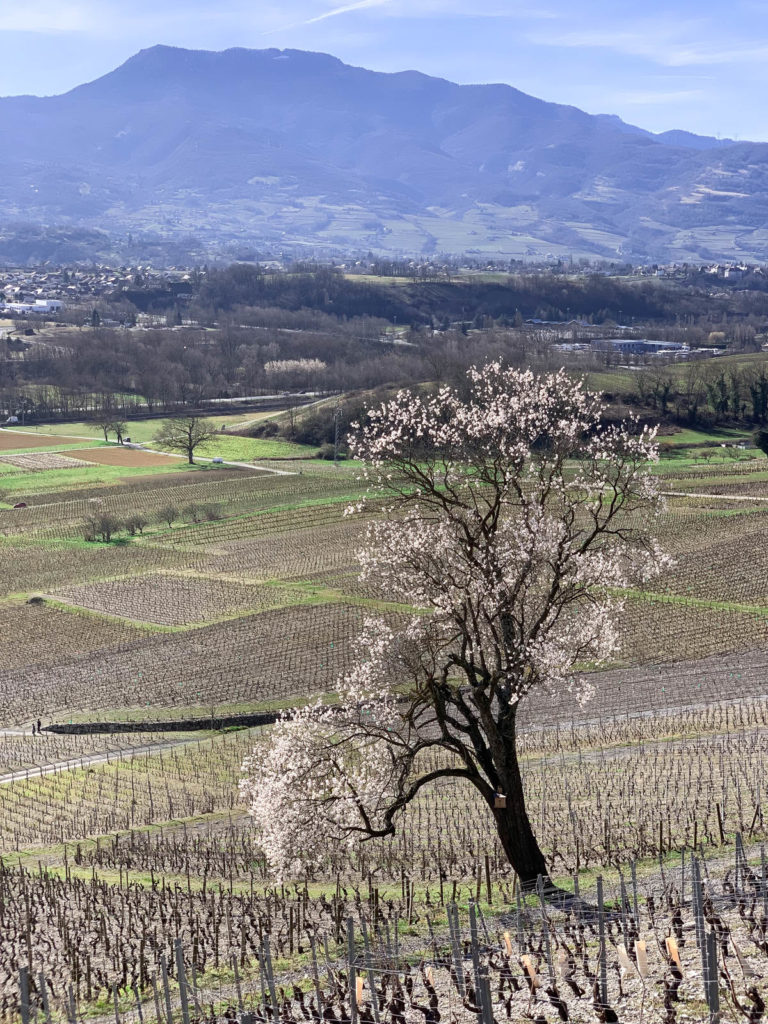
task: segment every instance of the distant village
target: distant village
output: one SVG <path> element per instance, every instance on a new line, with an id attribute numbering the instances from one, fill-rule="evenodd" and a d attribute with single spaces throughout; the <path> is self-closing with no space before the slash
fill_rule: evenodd
<path id="1" fill-rule="evenodd" d="M 157 268 L 150 265 L 112 267 L 102 265 L 57 267 L 49 266 L 0 269 L 0 318 L 7 322 L 0 326 L 0 339 L 35 334 L 43 324 L 146 329 L 166 328 L 179 330 L 200 326 L 184 309 L 206 271 L 184 267 Z M 325 264 L 344 274 L 404 278 L 419 282 L 461 279 L 484 275 L 539 273 L 558 275 L 589 274 L 641 279 L 651 277 L 690 282 L 692 277 L 712 295 L 733 290 L 735 285 L 768 289 L 768 267 L 743 263 L 681 264 L 631 266 L 624 264 L 564 260 L 506 261 L 417 259 L 383 260 L 370 256 L 364 259 L 330 260 Z M 712 358 L 727 352 L 727 344 L 713 344 L 714 334 L 706 345 L 688 344 L 686 340 L 662 340 L 642 336 L 649 329 L 634 323 L 620 322 L 621 310 L 615 321 L 596 323 L 574 317 L 552 320 L 530 318 L 516 321 L 516 327 L 525 328 L 578 362 L 594 357 L 615 364 Z M 161 310 L 140 312 L 128 303 L 128 312 L 120 309 L 121 300 L 143 291 L 167 292 L 169 309 L 174 310 L 174 319 Z M 257 261 L 269 274 L 316 268 L 318 264 L 300 264 L 276 257 Z M 410 328 L 395 325 L 378 338 L 384 344 L 410 346 Z M 435 335 L 448 331 L 476 332 L 476 328 L 459 320 L 432 327 Z M 768 348 L 768 333 L 757 333 L 758 347 Z M 767 324 L 757 331 L 768 332 Z"/>
<path id="2" fill-rule="evenodd" d="M 190 270 L 172 268 L 160 270 L 148 266 L 114 269 L 103 265 L 90 268 L 32 268 L 0 269 L 0 315 L 8 317 L 51 317 L 71 307 L 78 307 L 110 299 L 122 290 L 141 285 L 166 285 L 190 280 Z"/>
<path id="3" fill-rule="evenodd" d="M 54 317 L 67 309 L 112 300 L 122 292 L 138 287 L 162 286 L 173 290 L 176 298 L 182 297 L 184 284 L 198 271 L 187 268 L 173 267 L 160 269 L 147 265 L 117 268 L 98 265 L 89 267 L 53 267 L 0 269 L 0 316 L 15 318 Z M 701 275 L 716 287 L 716 282 L 733 283 L 760 279 L 768 281 L 768 267 L 741 263 L 717 263 L 699 266 L 683 263 L 630 266 L 625 264 L 572 262 L 554 259 L 532 262 L 475 261 L 402 259 L 393 261 L 370 258 L 357 260 L 331 260 L 330 265 L 350 275 L 362 274 L 401 276 L 424 281 L 446 279 L 481 273 L 583 273 L 687 280 L 694 274 Z M 272 273 L 291 269 L 291 261 L 272 258 L 258 262 Z M 544 321 L 528 321 L 539 325 Z"/>

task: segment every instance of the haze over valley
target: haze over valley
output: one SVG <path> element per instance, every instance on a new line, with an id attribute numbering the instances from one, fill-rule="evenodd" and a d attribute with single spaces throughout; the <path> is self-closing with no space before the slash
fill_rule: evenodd
<path id="1" fill-rule="evenodd" d="M 355 252 L 395 255 L 471 254 L 488 258 L 594 257 L 638 261 L 763 259 L 768 253 L 768 144 L 727 141 L 675 131 L 654 135 L 607 115 L 591 116 L 571 106 L 544 102 L 506 85 L 460 85 L 414 72 L 383 74 L 349 66 L 328 55 L 292 50 L 195 51 L 157 45 L 139 53 L 111 73 L 59 96 L 0 98 L 0 256 L 7 261 L 134 258 L 156 246 L 170 261 L 268 251 L 325 255 Z"/>

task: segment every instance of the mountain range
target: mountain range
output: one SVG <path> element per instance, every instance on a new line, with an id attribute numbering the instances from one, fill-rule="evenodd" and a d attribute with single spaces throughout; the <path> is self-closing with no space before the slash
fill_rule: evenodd
<path id="1" fill-rule="evenodd" d="M 173 245 L 198 253 L 251 251 L 366 252 L 415 255 L 468 252 L 487 257 L 565 255 L 650 260 L 768 259 L 768 144 L 714 139 L 677 131 L 655 135 L 608 115 L 590 115 L 572 106 L 541 101 L 507 85 L 460 85 L 412 71 L 387 75 L 350 66 L 329 55 L 293 50 L 231 50 L 212 52 L 157 46 L 141 51 L 111 73 L 56 97 L 15 96 L 0 99 L 0 258 L 64 259 L 81 250 Z"/>

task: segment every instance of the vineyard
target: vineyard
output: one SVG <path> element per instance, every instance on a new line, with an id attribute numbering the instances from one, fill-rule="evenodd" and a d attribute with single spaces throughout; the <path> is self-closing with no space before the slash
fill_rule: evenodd
<path id="1" fill-rule="evenodd" d="M 98 453 L 93 448 L 93 457 L 88 451 L 88 458 L 80 458 L 76 455 L 67 456 L 52 452 L 44 452 L 32 454 L 17 454 L 0 456 L 0 467 L 10 466 L 27 471 L 58 469 L 77 468 L 79 462 L 85 462 L 91 464 L 96 461 L 95 457 Z"/>
<path id="2" fill-rule="evenodd" d="M 367 1024 L 455 1021 L 688 1021 L 708 1019 L 716 999 L 720 1021 L 764 1020 L 768 911 L 761 843 L 768 839 L 768 556 L 765 543 L 768 477 L 761 461 L 659 467 L 668 500 L 656 533 L 676 562 L 648 587 L 622 594 L 621 649 L 606 670 L 582 666 L 596 692 L 582 708 L 561 690 L 526 699 L 520 710 L 520 747 L 528 805 L 553 877 L 577 898 L 558 908 L 520 892 L 487 812 L 469 784 L 446 779 L 418 793 L 395 836 L 329 852 L 325 862 L 291 883 L 274 883 L 238 791 L 242 760 L 268 738 L 268 726 L 215 733 L 205 719 L 333 699 L 339 678 L 353 663 L 353 643 L 372 614 L 399 628 L 417 611 L 359 577 L 356 554 L 376 505 L 363 518 L 343 515 L 365 490 L 354 466 L 287 459 L 265 468 L 185 466 L 183 460 L 99 445 L 77 452 L 55 450 L 76 440 L 29 433 L 13 447 L 5 430 L 0 437 L 4 505 L 0 514 L 0 1009 L 6 1020 L 78 1021 L 88 1016 L 162 1024 L 223 1017 L 247 1023 L 312 1019 Z M 37 723 L 142 723 L 136 732 L 37 733 Z M 110 542 L 86 539 L 82 524 L 98 511 L 125 525 Z M 445 765 L 447 755 L 425 751 L 423 767 Z M 181 732 L 160 732 L 155 724 L 177 718 Z"/>
<path id="3" fill-rule="evenodd" d="M 258 587 L 213 576 L 149 573 L 141 576 L 130 576 L 124 579 L 103 581 L 57 590 L 56 597 L 61 601 L 108 615 L 170 626 L 184 626 L 276 607 L 283 603 L 291 603 L 290 592 L 276 587 Z"/>

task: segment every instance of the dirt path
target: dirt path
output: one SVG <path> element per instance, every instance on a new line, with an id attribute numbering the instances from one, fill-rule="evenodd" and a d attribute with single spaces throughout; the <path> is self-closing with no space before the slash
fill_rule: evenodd
<path id="1" fill-rule="evenodd" d="M 700 499 L 719 499 L 739 501 L 747 501 L 768 502 L 768 497 L 764 496 L 759 496 L 716 493 L 702 493 L 682 491 L 670 491 L 667 490 L 658 492 L 663 496 L 684 497 L 688 497 Z"/>
<path id="2" fill-rule="evenodd" d="M 0 774 L 0 785 L 6 785 L 67 771 L 103 764 L 135 755 L 161 752 L 189 742 L 189 737 L 157 743 L 118 748 L 105 752 L 73 758 Z M 0 730 L 0 735 L 25 735 L 25 730 Z"/>

